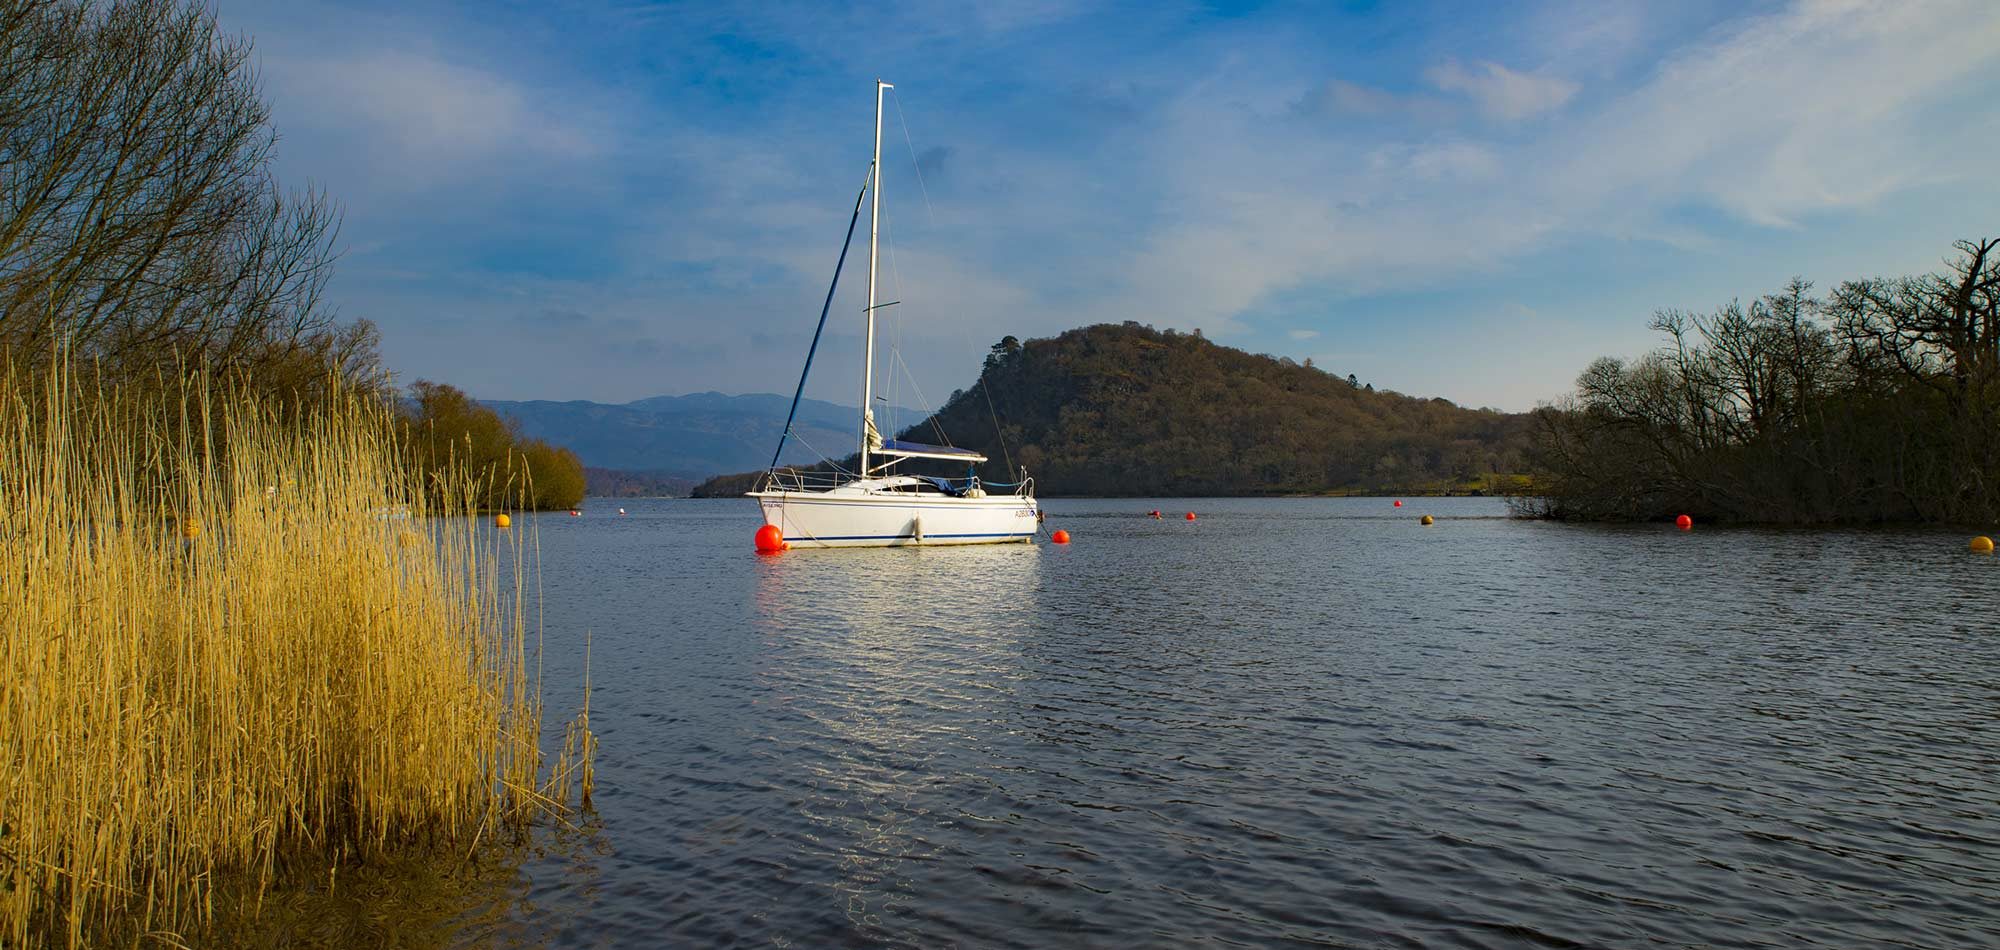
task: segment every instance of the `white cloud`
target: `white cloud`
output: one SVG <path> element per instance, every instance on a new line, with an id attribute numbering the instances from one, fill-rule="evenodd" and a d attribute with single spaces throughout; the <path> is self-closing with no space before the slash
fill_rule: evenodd
<path id="1" fill-rule="evenodd" d="M 1469 181 L 1482 181 L 1494 179 L 1502 173 L 1504 167 L 1500 156 L 1491 148 L 1467 141 L 1443 141 L 1387 146 L 1375 152 L 1371 159 L 1376 168 L 1419 180 L 1451 179 Z"/>
<path id="2" fill-rule="evenodd" d="M 1555 199 L 1586 207 L 1639 193 L 1659 200 L 1692 196 L 1764 226 L 1792 226 L 1801 215 L 1870 204 L 1911 185 L 1982 173 L 1974 156 L 1991 153 L 1991 111 L 1937 109 L 1941 103 L 1964 92 L 1968 77 L 1983 74 L 1990 80 L 2000 62 L 2000 6 L 1978 0 L 1921 4 L 1880 4 L 1846 0 L 1798 3 L 1783 12 L 1745 22 L 1735 32 L 1669 55 L 1650 80 L 1560 143 L 1561 163 L 1549 183 Z"/>
<path id="3" fill-rule="evenodd" d="M 1983 95 L 2000 69 L 2000 5 L 1975 0 L 1902 5 L 1805 1 L 1768 15 L 1729 19 L 1662 53 L 1659 8 L 1626 6 L 1540 45 L 1522 40 L 1600 4 L 1559 0 L 1547 20 L 1529 19 L 1483 50 L 1514 65 L 1399 58 L 1332 63 L 1276 25 L 1246 17 L 1192 45 L 1164 39 L 1154 53 L 1100 62 L 1077 56 L 1066 24 L 998 53 L 988 33 L 1016 26 L 922 7 L 909 31 L 876 31 L 836 8 L 724 8 L 647 13 L 668 50 L 680 35 L 807 36 L 836 64 L 750 70 L 755 110 L 734 106 L 686 70 L 652 87 L 548 56 L 497 20 L 483 47 L 456 30 L 349 29 L 340 42 L 300 31 L 289 56 L 265 58 L 288 150 L 349 176 L 333 193 L 378 213 L 349 215 L 350 235 L 391 248 L 342 267 L 351 282 L 364 262 L 428 272 L 460 267 L 469 286 L 489 275 L 462 262 L 410 253 L 513 227 L 525 248 L 548 240 L 547 215 L 565 211 L 610 275 L 586 281 L 596 312 L 628 314 L 721 347 L 745 324 L 808 335 L 865 158 L 863 91 L 882 61 L 907 64 L 908 116 L 916 150 L 950 145 L 953 168 L 921 198 L 910 180 L 890 179 L 911 357 L 933 399 L 963 381 L 994 336 L 1044 334 L 1091 321 L 1134 319 L 1224 336 L 1270 319 L 1269 333 L 1348 335 L 1310 309 L 1362 294 L 1449 288 L 1579 234 L 1669 244 L 1710 255 L 1746 246 L 1706 210 L 1773 227 L 1889 200 L 1914 183 L 1985 180 L 1996 114 Z M 938 48 L 1021 92 L 960 110 L 951 81 L 919 80 Z M 742 367 L 720 360 L 685 385 L 726 387 Z M 856 322 L 854 257 L 834 319 Z M 891 126 L 892 176 L 909 171 L 900 130 Z M 565 385 L 625 386 L 579 368 Z M 844 89 L 837 102 L 803 87 L 803 76 Z M 577 288 L 554 285 L 537 296 L 569 306 Z M 397 298 L 384 291 L 380 313 L 394 338 Z M 1992 201 L 1992 187 L 1968 188 L 1969 201 Z M 1009 10 L 1042 20 L 1065 9 Z M 593 189 L 581 203 L 556 189 Z"/>
<path id="4" fill-rule="evenodd" d="M 1645 54 L 1651 32 L 1672 23 L 1677 17 L 1696 17 L 1703 14 L 1698 4 L 1661 4 L 1647 0 L 1547 0 L 1524 8 L 1522 18 L 1503 27 L 1500 45 L 1525 49 L 1529 58 L 1548 63 L 1560 63 L 1566 75 L 1601 75 L 1613 72 L 1631 60 Z"/>
<path id="5" fill-rule="evenodd" d="M 1439 120 L 1449 117 L 1453 109 L 1448 103 L 1431 96 L 1399 93 L 1334 77 L 1311 88 L 1297 101 L 1295 108 L 1304 114 L 1329 118 L 1351 116 L 1374 117 L 1411 117 L 1420 119 Z"/>
<path id="6" fill-rule="evenodd" d="M 1528 140 L 1458 136 L 1382 142 L 1379 134 L 1346 126 L 1300 128 L 1300 105 L 1276 117 L 1192 93 L 1167 106 L 1148 152 L 1163 206 L 1173 209 L 1135 243 L 1101 315 L 1132 314 L 1225 337 L 1279 294 L 1310 286 L 1337 297 L 1420 288 L 1499 268 L 1561 235 L 1598 234 L 1714 251 L 1708 233 L 1681 214 L 1689 204 L 1713 207 L 1753 223 L 1783 227 L 1805 214 L 1869 205 L 1915 183 L 1970 176 L 1991 145 L 1991 108 L 1980 102 L 1969 115 L 1951 108 L 1954 95 L 1978 96 L 1971 77 L 2000 70 L 2000 6 L 1972 3 L 1915 7 L 1808 1 L 1773 16 L 1739 21 L 1665 55 L 1655 72 L 1621 95 L 1607 93 L 1587 111 L 1548 116 L 1548 130 Z M 1571 100 L 1575 85 L 1487 65 L 1446 71 L 1441 87 L 1462 88 L 1498 117 L 1525 117 Z M 1352 108 L 1388 107 L 1387 101 L 1345 86 L 1323 85 L 1326 101 Z M 1237 85 L 1237 77 L 1209 77 L 1200 87 Z"/>
<path id="7" fill-rule="evenodd" d="M 1301 341 L 1315 338 L 1320 335 L 1320 331 L 1309 329 L 1293 329 L 1289 331 L 1289 335 L 1292 339 Z"/>
<path id="8" fill-rule="evenodd" d="M 515 162 L 528 158 L 564 161 L 589 158 L 602 152 L 605 143 L 585 123 L 590 111 L 557 101 L 547 90 L 532 90 L 495 72 L 414 52 L 368 50 L 341 54 L 272 60 L 265 70 L 285 116 L 344 137 L 344 144 L 378 166 L 397 170 L 390 178 L 417 184 L 466 171 L 468 163 Z"/>
<path id="9" fill-rule="evenodd" d="M 1427 71 L 1426 76 L 1440 91 L 1462 93 L 1473 99 L 1487 117 L 1509 121 L 1521 120 L 1558 109 L 1570 100 L 1578 90 L 1577 84 L 1557 77 L 1516 72 L 1496 63 L 1482 62 L 1469 69 L 1455 61 L 1447 61 Z"/>

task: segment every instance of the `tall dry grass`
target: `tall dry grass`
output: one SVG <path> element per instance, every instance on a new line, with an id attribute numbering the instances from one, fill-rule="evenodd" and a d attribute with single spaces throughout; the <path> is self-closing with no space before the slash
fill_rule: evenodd
<path id="1" fill-rule="evenodd" d="M 122 396 L 63 375 L 0 378 L 0 945 L 199 942 L 222 887 L 261 889 L 278 869 L 323 866 L 326 878 L 344 863 L 414 847 L 463 854 L 565 806 L 572 788 L 588 796 L 588 722 L 571 727 L 564 757 L 542 776 L 540 686 L 530 666 L 540 633 L 522 611 L 531 549 L 468 514 L 476 485 L 427 492 L 399 457 L 392 416 L 378 401 L 354 396 L 306 409 L 276 407 L 195 377 L 144 396 Z"/>

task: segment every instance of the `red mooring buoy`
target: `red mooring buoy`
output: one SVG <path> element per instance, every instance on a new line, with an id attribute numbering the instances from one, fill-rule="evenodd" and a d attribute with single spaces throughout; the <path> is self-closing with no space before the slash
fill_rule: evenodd
<path id="1" fill-rule="evenodd" d="M 1393 501 L 1393 507 L 1399 508 L 1403 506 L 1402 500 L 1398 499 Z"/>
<path id="2" fill-rule="evenodd" d="M 1195 513 L 1190 511 L 1185 514 L 1185 520 L 1189 521 L 1193 521 L 1197 520 Z"/>
<path id="3" fill-rule="evenodd" d="M 765 524 L 756 531 L 754 538 L 755 549 L 762 554 L 773 554 L 785 550 L 786 544 L 781 531 L 776 525 Z"/>
<path id="4" fill-rule="evenodd" d="M 1677 527 L 1683 530 L 1687 530 L 1691 529 L 1693 522 L 1690 516 L 1685 514 L 1681 514 L 1674 520 Z"/>
<path id="5" fill-rule="evenodd" d="M 1052 533 L 1050 540 L 1056 544 L 1068 544 L 1070 541 L 1070 537 L 1067 531 L 1059 529 Z"/>

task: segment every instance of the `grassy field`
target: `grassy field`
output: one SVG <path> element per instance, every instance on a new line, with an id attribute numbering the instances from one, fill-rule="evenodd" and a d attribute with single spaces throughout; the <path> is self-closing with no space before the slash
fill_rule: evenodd
<path id="1" fill-rule="evenodd" d="M 281 868 L 324 866 L 329 881 L 343 865 L 435 847 L 461 856 L 588 795 L 588 719 L 574 723 L 562 754 L 545 768 L 537 671 L 538 628 L 523 614 L 532 544 L 469 515 L 473 480 L 426 490 L 400 457 L 390 412 L 372 399 L 337 397 L 309 410 L 281 409 L 192 380 L 144 398 L 114 395 L 60 376 L 0 379 L 0 945 L 197 944 L 212 922 L 219 881 L 259 889 Z"/>

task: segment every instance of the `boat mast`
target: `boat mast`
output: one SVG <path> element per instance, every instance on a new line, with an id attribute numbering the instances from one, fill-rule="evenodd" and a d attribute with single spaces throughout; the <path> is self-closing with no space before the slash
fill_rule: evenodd
<path id="1" fill-rule="evenodd" d="M 865 314 L 864 377 L 859 475 L 864 478 L 869 476 L 870 443 L 875 431 L 872 408 L 872 385 L 877 285 L 878 247 L 881 185 L 881 145 L 884 90 L 893 86 L 878 79 L 873 159 L 871 165 L 871 217 L 866 310 Z"/>

